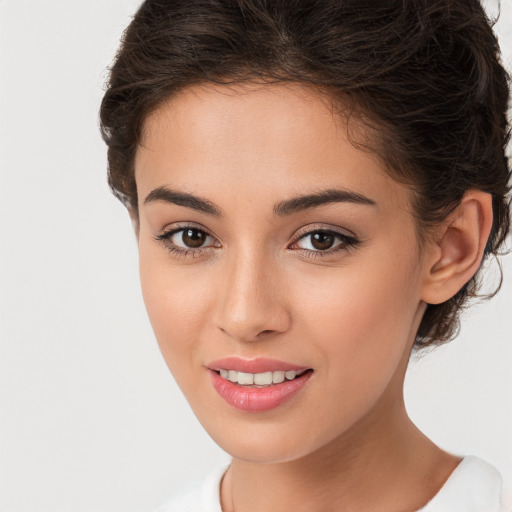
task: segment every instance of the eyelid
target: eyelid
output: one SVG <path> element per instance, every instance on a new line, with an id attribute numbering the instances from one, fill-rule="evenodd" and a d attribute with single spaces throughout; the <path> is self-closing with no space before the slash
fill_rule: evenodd
<path id="1" fill-rule="evenodd" d="M 218 238 L 207 228 L 200 224 L 193 222 L 183 222 L 179 222 L 168 225 L 164 228 L 154 237 L 160 240 L 167 238 L 171 236 L 177 232 L 187 229 L 196 229 L 205 233 L 212 238 L 218 241 Z"/>
<path id="2" fill-rule="evenodd" d="M 217 248 L 221 247 L 219 240 L 210 230 L 199 224 L 192 222 L 179 222 L 167 226 L 158 234 L 154 237 L 158 242 L 162 243 L 167 250 L 172 254 L 185 257 L 190 256 L 200 256 L 208 253 Z M 193 229 L 204 232 L 208 236 L 215 242 L 209 245 L 196 248 L 184 248 L 172 242 L 171 239 L 175 234 L 188 229 Z"/>
<path id="3" fill-rule="evenodd" d="M 291 244 L 295 243 L 300 239 L 312 233 L 320 231 L 332 233 L 348 239 L 358 240 L 358 237 L 352 232 L 346 229 L 336 226 L 328 224 L 310 224 L 299 229 L 293 236 Z"/>
<path id="4" fill-rule="evenodd" d="M 361 244 L 361 240 L 353 233 L 337 226 L 335 227 L 330 224 L 328 228 L 324 225 L 309 225 L 302 228 L 296 233 L 293 240 L 288 247 L 289 250 L 298 252 L 303 257 L 317 259 L 333 257 L 349 253 L 355 249 Z M 300 241 L 318 232 L 322 232 L 331 235 L 339 240 L 338 244 L 325 250 L 316 249 L 314 250 L 302 247 L 292 247 Z"/>

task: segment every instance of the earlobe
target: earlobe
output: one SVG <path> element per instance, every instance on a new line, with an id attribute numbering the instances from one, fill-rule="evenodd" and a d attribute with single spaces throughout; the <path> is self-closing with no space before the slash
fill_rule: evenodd
<path id="1" fill-rule="evenodd" d="M 481 263 L 485 247 L 491 231 L 493 219 L 491 195 L 480 190 L 472 190 L 467 192 L 460 204 L 450 216 L 440 229 L 437 240 L 431 250 L 431 257 L 427 265 L 422 297 L 423 301 L 429 304 L 438 304 L 450 299 L 470 280 L 477 271 Z"/>

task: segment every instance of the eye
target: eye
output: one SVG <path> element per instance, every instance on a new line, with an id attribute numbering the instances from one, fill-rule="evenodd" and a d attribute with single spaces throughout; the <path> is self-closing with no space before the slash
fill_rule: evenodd
<path id="1" fill-rule="evenodd" d="M 201 247 L 208 241 L 213 239 L 205 232 L 196 228 L 183 228 L 178 231 L 174 232 L 168 239 L 172 243 L 179 247 L 196 249 Z"/>
<path id="2" fill-rule="evenodd" d="M 290 247 L 292 249 L 296 249 L 312 253 L 316 256 L 321 256 L 334 253 L 341 250 L 347 250 L 356 246 L 360 242 L 353 236 L 332 230 L 324 229 L 317 229 L 306 232 L 300 235 Z"/>
<path id="3" fill-rule="evenodd" d="M 162 242 L 171 253 L 175 253 L 186 256 L 190 255 L 197 256 L 214 247 L 221 247 L 216 239 L 205 230 L 194 226 L 178 226 L 169 229 L 165 232 L 157 236 L 156 239 Z"/>
<path id="4" fill-rule="evenodd" d="M 332 233 L 326 232 L 319 231 L 312 233 L 308 234 L 299 239 L 297 245 L 303 249 L 324 251 L 332 248 L 337 242 L 340 244 L 339 237 Z"/>

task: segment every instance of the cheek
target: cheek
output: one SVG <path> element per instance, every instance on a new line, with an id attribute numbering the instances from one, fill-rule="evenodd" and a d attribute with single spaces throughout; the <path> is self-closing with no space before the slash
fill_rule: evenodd
<path id="1" fill-rule="evenodd" d="M 328 379 L 337 381 L 343 390 L 349 388 L 358 393 L 372 395 L 380 392 L 392 376 L 404 353 L 412 340 L 417 320 L 416 315 L 419 302 L 415 282 L 417 278 L 413 261 L 408 259 L 388 265 L 377 259 L 367 264 L 359 263 L 356 270 L 348 266 L 329 273 L 328 278 L 306 280 L 304 289 L 308 289 L 307 302 L 295 296 L 294 303 L 300 304 L 301 312 L 296 317 L 302 322 L 298 328 L 305 340 L 314 341 L 319 350 L 322 365 L 330 374 Z"/>
<path id="2" fill-rule="evenodd" d="M 310 298 L 311 312 L 318 320 L 318 325 L 325 329 L 327 335 L 325 340 L 345 339 L 349 345 L 359 346 L 369 344 L 374 344 L 378 339 L 382 344 L 389 340 L 400 340 L 407 336 L 410 317 L 414 310 L 414 294 L 407 285 L 396 280 L 373 276 L 369 271 L 360 275 L 343 275 L 338 278 L 331 276 L 328 281 L 327 286 L 315 292 L 314 288 L 310 286 Z"/>
<path id="3" fill-rule="evenodd" d="M 197 275 L 198 271 L 191 266 L 178 269 L 173 269 L 168 260 L 160 255 L 152 255 L 150 250 L 140 249 L 140 276 L 143 295 L 148 315 L 161 351 L 171 371 L 175 374 L 185 370 L 184 362 L 193 363 L 197 341 L 201 338 L 200 334 L 204 327 L 208 312 L 204 310 L 210 302 L 208 297 L 212 292 L 212 283 L 204 280 Z"/>

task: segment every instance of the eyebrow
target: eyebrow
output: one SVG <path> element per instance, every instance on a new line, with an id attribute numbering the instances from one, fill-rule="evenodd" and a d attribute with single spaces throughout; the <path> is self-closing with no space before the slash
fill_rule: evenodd
<path id="1" fill-rule="evenodd" d="M 190 208 L 204 213 L 218 217 L 222 216 L 222 211 L 220 208 L 210 201 L 191 194 L 170 189 L 166 187 L 158 187 L 150 192 L 146 197 L 144 201 L 144 205 L 155 201 L 161 201 Z"/>
<path id="2" fill-rule="evenodd" d="M 328 189 L 314 193 L 300 196 L 285 200 L 278 203 L 274 206 L 273 211 L 274 215 L 282 217 L 301 211 L 331 203 L 349 203 L 365 205 L 376 206 L 376 202 L 369 198 L 361 194 L 351 191 L 343 189 Z M 222 209 L 209 200 L 194 195 L 189 193 L 172 190 L 166 187 L 158 187 L 150 192 L 144 200 L 144 204 L 156 201 L 161 201 L 190 208 L 216 217 L 222 217 Z"/>
<path id="3" fill-rule="evenodd" d="M 331 203 L 347 202 L 356 204 L 376 206 L 376 202 L 365 196 L 355 192 L 343 189 L 328 189 L 319 192 L 301 196 L 282 201 L 274 206 L 274 214 L 280 216 L 285 216 L 300 211 Z"/>

